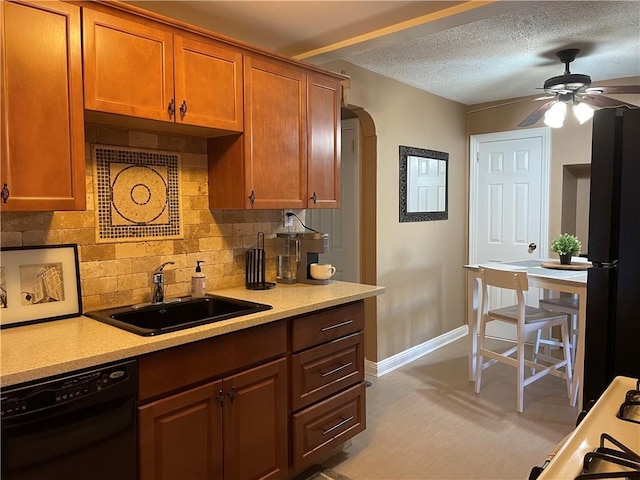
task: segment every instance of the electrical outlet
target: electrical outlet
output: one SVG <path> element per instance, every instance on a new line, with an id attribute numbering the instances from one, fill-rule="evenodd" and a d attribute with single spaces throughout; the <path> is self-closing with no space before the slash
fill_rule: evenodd
<path id="1" fill-rule="evenodd" d="M 289 209 L 285 209 L 284 211 L 283 209 L 283 226 L 286 227 L 292 227 L 293 225 L 293 216 L 288 216 L 287 213 L 293 213 L 293 210 Z"/>

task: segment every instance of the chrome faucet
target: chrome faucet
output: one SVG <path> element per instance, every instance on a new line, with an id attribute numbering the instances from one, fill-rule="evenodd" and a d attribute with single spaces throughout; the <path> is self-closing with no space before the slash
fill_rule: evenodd
<path id="1" fill-rule="evenodd" d="M 152 277 L 153 286 L 152 295 L 152 304 L 155 304 L 164 302 L 164 274 L 163 270 L 166 265 L 171 265 L 176 262 L 170 261 L 162 264 L 153 272 Z"/>

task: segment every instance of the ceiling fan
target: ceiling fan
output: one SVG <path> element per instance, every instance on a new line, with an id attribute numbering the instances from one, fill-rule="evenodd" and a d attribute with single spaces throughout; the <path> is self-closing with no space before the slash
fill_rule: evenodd
<path id="1" fill-rule="evenodd" d="M 543 89 L 548 95 L 533 100 L 548 100 L 521 122 L 517 127 L 526 127 L 534 124 L 544 117 L 545 124 L 553 128 L 561 127 L 566 116 L 567 106 L 571 106 L 581 125 L 593 116 L 593 108 L 611 108 L 623 106 L 631 108 L 639 108 L 638 106 L 608 97 L 602 94 L 635 94 L 640 93 L 640 85 L 591 87 L 591 78 L 587 75 L 570 73 L 569 64 L 574 61 L 580 50 L 576 49 L 564 49 L 555 54 L 565 66 L 565 71 L 563 75 L 553 77 L 545 81 Z"/>

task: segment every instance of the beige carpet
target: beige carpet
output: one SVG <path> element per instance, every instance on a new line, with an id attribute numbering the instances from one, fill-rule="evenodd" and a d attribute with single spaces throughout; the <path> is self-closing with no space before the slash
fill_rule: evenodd
<path id="1" fill-rule="evenodd" d="M 564 379 L 548 376 L 525 388 L 525 405 L 523 414 L 516 413 L 515 369 L 500 363 L 484 371 L 481 394 L 475 395 L 473 383 L 468 381 L 466 339 L 462 339 L 380 378 L 368 378 L 373 384 L 367 391 L 367 430 L 353 439 L 351 445 L 323 465 L 354 480 L 492 479 L 497 480 L 526 479 L 532 467 L 543 463 L 547 455 L 574 427 L 578 411 L 569 406 Z"/>

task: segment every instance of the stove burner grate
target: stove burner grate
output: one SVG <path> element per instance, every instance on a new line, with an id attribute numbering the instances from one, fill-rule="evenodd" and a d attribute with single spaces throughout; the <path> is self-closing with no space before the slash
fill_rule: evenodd
<path id="1" fill-rule="evenodd" d="M 620 419 L 626 421 L 640 424 L 640 381 L 638 379 L 635 390 L 630 390 L 626 393 L 625 400 L 621 405 L 619 411 L 616 416 Z"/>
<path id="2" fill-rule="evenodd" d="M 600 445 L 595 451 L 587 453 L 584 458 L 582 473 L 574 479 L 576 480 L 605 479 L 640 479 L 640 455 L 639 455 L 607 433 L 602 433 L 600 439 Z M 614 445 L 617 449 L 605 446 L 605 440 Z"/>

